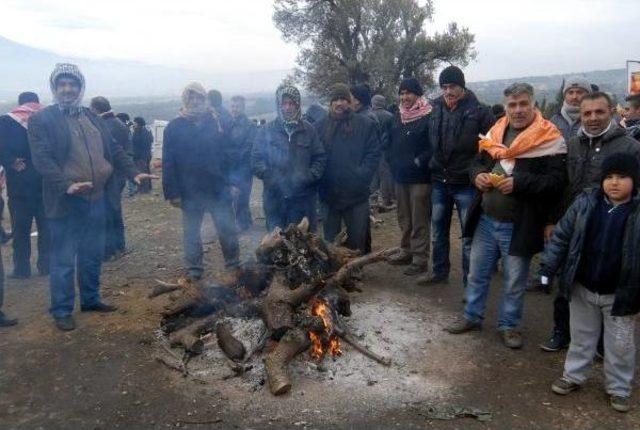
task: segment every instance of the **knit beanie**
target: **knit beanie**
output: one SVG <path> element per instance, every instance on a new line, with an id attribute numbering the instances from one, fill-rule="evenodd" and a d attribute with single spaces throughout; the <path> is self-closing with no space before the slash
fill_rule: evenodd
<path id="1" fill-rule="evenodd" d="M 372 97 L 371 102 L 373 108 L 380 109 L 385 109 L 386 107 L 386 99 L 383 95 L 377 94 Z"/>
<path id="2" fill-rule="evenodd" d="M 351 101 L 352 96 L 349 88 L 346 84 L 338 83 L 332 86 L 330 90 L 330 102 L 340 99 Z"/>
<path id="3" fill-rule="evenodd" d="M 592 87 L 590 83 L 584 78 L 578 77 L 573 77 L 565 80 L 565 83 L 563 89 L 563 94 L 565 94 L 569 89 L 574 88 L 579 88 L 583 89 L 588 93 L 592 93 Z"/>
<path id="4" fill-rule="evenodd" d="M 454 84 L 459 86 L 465 89 L 465 79 L 464 74 L 461 69 L 457 67 L 452 65 L 447 67 L 443 69 L 439 76 L 439 84 L 441 87 L 446 84 Z"/>
<path id="5" fill-rule="evenodd" d="M 640 183 L 640 165 L 633 155 L 622 153 L 613 153 L 603 160 L 601 167 L 601 184 L 607 176 L 611 174 L 618 174 L 632 178 L 635 189 Z"/>
<path id="6" fill-rule="evenodd" d="M 417 79 L 413 77 L 403 79 L 400 85 L 399 89 L 399 93 L 405 90 L 416 95 L 420 97 L 424 94 L 422 87 Z"/>
<path id="7" fill-rule="evenodd" d="M 350 88 L 350 91 L 353 97 L 359 101 L 363 106 L 367 107 L 371 106 L 371 96 L 370 91 L 368 86 L 363 84 L 358 84 L 360 85 L 355 85 Z"/>

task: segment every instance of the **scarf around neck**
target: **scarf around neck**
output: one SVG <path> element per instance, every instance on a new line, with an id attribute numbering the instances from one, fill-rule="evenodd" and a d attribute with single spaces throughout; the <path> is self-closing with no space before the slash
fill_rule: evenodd
<path id="1" fill-rule="evenodd" d="M 564 101 L 560 112 L 562 117 L 572 126 L 580 119 L 580 106 L 576 107 L 569 105 Z"/>
<path id="2" fill-rule="evenodd" d="M 432 109 L 432 107 L 428 102 L 425 97 L 422 96 L 417 99 L 415 104 L 411 108 L 407 109 L 400 105 L 399 110 L 402 124 L 406 124 L 418 120 L 424 117 L 430 113 Z"/>
<path id="3" fill-rule="evenodd" d="M 276 108 L 279 120 L 282 122 L 284 129 L 289 136 L 291 136 L 300 123 L 302 115 L 301 108 L 301 96 L 299 90 L 295 87 L 291 85 L 281 85 L 276 92 Z M 282 109 L 282 100 L 286 97 L 293 101 L 297 108 L 295 112 L 289 118 L 285 118 Z"/>
<path id="4" fill-rule="evenodd" d="M 44 106 L 38 103 L 30 102 L 19 106 L 10 111 L 7 115 L 20 124 L 23 128 L 27 128 L 29 118 L 35 113 L 42 109 Z"/>

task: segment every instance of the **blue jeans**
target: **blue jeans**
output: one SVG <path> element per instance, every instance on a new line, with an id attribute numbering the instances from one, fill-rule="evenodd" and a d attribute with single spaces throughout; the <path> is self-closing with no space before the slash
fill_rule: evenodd
<path id="1" fill-rule="evenodd" d="M 464 315 L 467 320 L 476 323 L 481 323 L 484 318 L 487 297 L 492 275 L 495 270 L 498 259 L 502 258 L 503 263 L 504 281 L 503 291 L 499 309 L 498 327 L 499 331 L 509 330 L 518 327 L 521 321 L 526 285 L 531 257 L 522 257 L 509 255 L 510 244 L 513 231 L 513 223 L 500 222 L 483 214 L 474 233 L 470 257 L 470 269 L 467 287 L 465 293 L 467 302 L 464 311 Z"/>
<path id="2" fill-rule="evenodd" d="M 475 188 L 469 185 L 462 185 L 446 184 L 435 180 L 432 184 L 431 198 L 432 210 L 432 246 L 433 270 L 435 277 L 444 278 L 449 275 L 450 267 L 450 230 L 453 208 L 455 204 L 460 222 L 460 227 L 462 232 L 468 210 L 472 203 L 476 194 Z M 471 238 L 462 238 L 462 257 L 463 283 L 466 288 L 469 269 L 469 261 L 471 249 Z"/>
<path id="3" fill-rule="evenodd" d="M 50 229 L 52 249 L 50 260 L 50 281 L 51 303 L 50 311 L 54 318 L 60 318 L 67 317 L 73 312 L 75 295 L 76 262 L 81 305 L 90 306 L 100 301 L 100 275 L 105 246 L 105 203 L 104 198 L 94 201 L 89 201 L 80 197 L 66 196 L 69 204 L 69 213 L 65 217 L 50 219 Z"/>

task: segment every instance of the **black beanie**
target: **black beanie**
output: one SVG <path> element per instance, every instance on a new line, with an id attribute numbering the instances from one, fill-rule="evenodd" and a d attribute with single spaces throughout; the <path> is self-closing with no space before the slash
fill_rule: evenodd
<path id="1" fill-rule="evenodd" d="M 351 101 L 351 94 L 349 88 L 346 84 L 338 83 L 332 86 L 330 90 L 330 102 L 340 99 Z"/>
<path id="2" fill-rule="evenodd" d="M 442 70 L 439 77 L 439 84 L 441 87 L 446 84 L 454 84 L 458 85 L 463 88 L 465 88 L 465 79 L 464 74 L 461 69 L 453 65 L 449 66 Z"/>
<path id="3" fill-rule="evenodd" d="M 362 105 L 367 107 L 371 106 L 371 96 L 370 91 L 367 85 L 359 84 L 360 85 L 355 85 L 351 87 L 350 91 L 353 97 L 359 101 Z"/>
<path id="4" fill-rule="evenodd" d="M 413 77 L 403 79 L 400 85 L 399 89 L 399 93 L 405 90 L 414 94 L 421 97 L 424 93 L 422 87 L 417 79 Z"/>
<path id="5" fill-rule="evenodd" d="M 629 177 L 633 179 L 634 188 L 637 188 L 640 183 L 639 177 L 640 173 L 640 166 L 634 155 L 622 153 L 613 153 L 603 160 L 601 167 L 601 184 L 607 176 L 611 174 L 617 174 Z"/>

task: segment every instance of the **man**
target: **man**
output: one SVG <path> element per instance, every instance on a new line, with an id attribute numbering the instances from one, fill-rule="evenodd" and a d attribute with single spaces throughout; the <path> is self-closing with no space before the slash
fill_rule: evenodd
<path id="1" fill-rule="evenodd" d="M 127 113 L 117 113 L 115 116 L 125 125 L 131 135 L 131 130 L 133 126 L 132 120 L 131 122 L 130 117 Z M 137 188 L 138 188 L 135 182 L 127 180 L 128 197 L 132 197 L 138 192 Z M 132 154 L 133 152 L 133 148 L 131 148 Z"/>
<path id="2" fill-rule="evenodd" d="M 387 139 L 381 142 L 381 159 L 378 171 L 374 179 L 373 189 L 379 189 L 379 202 L 384 210 L 389 210 L 394 207 L 395 197 L 394 183 L 386 153 L 387 153 L 390 143 L 394 118 L 393 114 L 386 110 L 386 98 L 379 94 L 372 97 L 372 111 L 377 118 L 379 125 L 382 130 L 383 136 L 386 135 Z"/>
<path id="3" fill-rule="evenodd" d="M 389 259 L 390 263 L 396 265 L 409 265 L 404 274 L 408 276 L 416 276 L 426 271 L 429 259 L 430 215 L 430 172 L 428 167 L 432 152 L 429 136 L 429 115 L 431 107 L 424 97 L 421 85 L 415 78 L 405 78 L 399 86 L 400 103 L 399 110 L 394 119 L 388 156 L 390 166 L 396 185 L 396 195 L 398 207 L 398 222 L 402 231 L 401 244 L 401 251 Z"/>
<path id="4" fill-rule="evenodd" d="M 623 111 L 624 122 L 628 135 L 632 137 L 637 140 L 640 140 L 640 94 L 636 94 L 625 97 L 626 104 Z"/>
<path id="5" fill-rule="evenodd" d="M 327 154 L 327 163 L 319 190 L 320 198 L 327 207 L 327 214 L 324 223 L 324 239 L 331 243 L 341 230 L 343 221 L 346 227 L 347 237 L 346 246 L 351 249 L 358 250 L 363 254 L 370 253 L 371 247 L 369 192 L 369 185 L 378 166 L 380 154 L 380 146 L 378 124 L 367 116 L 358 114 L 352 110 L 352 102 L 349 88 L 343 84 L 337 84 L 332 87 L 330 94 L 330 107 L 328 117 L 320 122 L 317 127 L 318 133 Z"/>
<path id="6" fill-rule="evenodd" d="M 31 233 L 33 220 L 36 224 L 38 233 L 37 241 L 38 253 L 37 269 L 40 276 L 46 276 L 49 272 L 49 257 L 50 253 L 49 228 L 45 217 L 42 199 L 42 177 L 33 166 L 27 133 L 27 126 L 29 118 L 43 108 L 37 95 L 31 92 L 26 92 L 19 95 L 18 102 L 19 106 L 6 115 L 0 116 L 0 161 L 6 173 L 8 201 L 12 215 L 13 251 L 13 273 L 10 277 L 24 279 L 31 276 Z"/>
<path id="7" fill-rule="evenodd" d="M 147 129 L 145 119 L 141 117 L 135 117 L 133 121 L 132 146 L 133 148 L 133 160 L 138 169 L 142 172 L 146 173 L 150 173 L 150 164 L 152 157 L 152 145 L 154 140 L 151 132 Z M 150 193 L 151 189 L 151 181 L 144 180 L 138 188 L 138 192 L 142 194 Z"/>
<path id="8" fill-rule="evenodd" d="M 592 86 L 586 79 L 578 77 L 573 77 L 565 80 L 563 88 L 563 104 L 560 111 L 551 117 L 550 121 L 560 130 L 563 135 L 564 139 L 568 142 L 570 138 L 576 135 L 580 129 L 581 125 L 580 120 L 580 102 L 585 95 L 592 93 Z"/>
<path id="9" fill-rule="evenodd" d="M 260 129 L 257 140 L 252 152 L 252 171 L 264 183 L 263 202 L 267 229 L 271 232 L 275 227 L 286 228 L 290 223 L 298 224 L 305 216 L 309 219 L 311 231 L 315 231 L 316 225 L 315 197 L 318 183 L 324 172 L 326 161 L 326 154 L 313 126 L 301 118 L 301 98 L 298 89 L 289 85 L 281 85 L 276 92 L 276 104 L 278 111 L 278 117 Z"/>
<path id="10" fill-rule="evenodd" d="M 122 211 L 122 192 L 126 183 L 126 171 L 116 169 L 113 174 L 116 185 L 111 189 L 109 194 L 105 200 L 106 206 L 106 240 L 104 256 L 104 261 L 116 261 L 124 255 L 125 251 L 125 228 Z M 126 154 L 130 146 L 130 136 L 128 128 L 118 119 L 112 111 L 110 103 L 105 97 L 99 96 L 92 99 L 90 105 L 91 111 L 101 118 L 113 138 L 115 144 L 119 146 Z"/>
<path id="11" fill-rule="evenodd" d="M 236 224 L 240 231 L 247 231 L 252 225 L 252 218 L 250 208 L 250 200 L 253 176 L 251 170 L 251 153 L 256 135 L 256 127 L 245 113 L 245 99 L 241 96 L 236 96 L 231 99 L 230 113 L 231 117 L 229 128 L 226 132 L 229 146 L 233 154 L 231 173 L 231 182 L 238 185 L 239 194 L 234 197 L 234 202 Z"/>
<path id="12" fill-rule="evenodd" d="M 525 83 L 515 83 L 504 90 L 506 116 L 495 123 L 485 138 L 480 141 L 480 153 L 470 171 L 470 177 L 480 192 L 469 210 L 464 233 L 464 237 L 473 237 L 464 316 L 446 329 L 454 335 L 482 328 L 488 291 L 497 262 L 501 257 L 504 270 L 504 284 L 498 319 L 498 329 L 505 346 L 516 349 L 522 346 L 522 337 L 518 329 L 521 320 L 525 288 L 531 257 L 543 249 L 543 233 L 546 222 L 560 197 L 564 185 L 566 145 L 559 130 L 550 122 L 544 119 L 535 106 L 533 87 Z"/>
<path id="13" fill-rule="evenodd" d="M 182 94 L 182 107 L 178 117 L 169 122 L 164 131 L 163 144 L 163 183 L 164 197 L 171 205 L 182 209 L 185 260 L 189 277 L 195 280 L 201 279 L 204 273 L 201 228 L 205 212 L 210 214 L 215 225 L 227 269 L 235 269 L 239 264 L 239 246 L 232 208 L 231 189 L 228 172 L 230 159 L 224 140 L 220 123 L 207 108 L 206 101 L 207 93 L 200 83 L 193 82 L 186 86 Z"/>
<path id="14" fill-rule="evenodd" d="M 486 134 L 495 121 L 490 108 L 480 103 L 473 92 L 466 89 L 464 73 L 457 66 L 449 66 L 442 71 L 439 77 L 439 84 L 443 94 L 434 101 L 431 114 L 430 137 L 434 152 L 430 164 L 432 180 L 431 200 L 432 206 L 432 272 L 419 278 L 418 283 L 424 285 L 447 282 L 450 268 L 449 252 L 450 248 L 450 228 L 454 204 L 457 211 L 461 229 L 463 230 L 467 212 L 476 194 L 475 188 L 469 180 L 469 168 L 478 152 L 478 134 Z M 462 238 L 462 255 L 463 285 L 466 286 L 469 267 L 469 258 L 471 247 L 471 238 Z"/>
<path id="15" fill-rule="evenodd" d="M 640 161 L 640 143 L 627 135 L 625 129 L 615 123 L 612 117 L 613 104 L 607 93 L 595 92 L 584 95 L 580 105 L 580 117 L 581 127 L 577 135 L 570 139 L 568 143 L 567 170 L 568 183 L 565 192 L 562 203 L 554 215 L 555 220 L 559 219 L 577 196 L 587 189 L 600 187 L 602 161 L 609 155 L 616 153 L 623 153 L 636 158 Z M 541 349 L 551 352 L 567 348 L 570 343 L 570 318 L 569 303 L 564 295 L 558 294 L 554 302 L 554 328 L 551 337 L 544 343 L 540 345 Z"/>
<path id="16" fill-rule="evenodd" d="M 218 120 L 223 131 L 226 131 L 229 127 L 231 120 L 231 116 L 229 112 L 223 105 L 223 99 L 222 95 L 220 91 L 214 89 L 209 91 L 207 95 L 210 107 L 212 111 L 213 116 Z"/>
<path id="17" fill-rule="evenodd" d="M 127 172 L 127 176 L 137 182 L 150 176 L 137 172 L 131 160 L 125 153 L 120 145 L 115 144 L 111 135 L 100 118 L 88 109 L 81 106 L 85 85 L 84 77 L 76 65 L 64 63 L 56 65 L 50 77 L 50 84 L 55 103 L 32 116 L 29 122 L 28 135 L 34 166 L 43 178 L 43 197 L 45 212 L 50 222 L 51 242 L 55 249 L 51 256 L 50 286 L 51 292 L 51 313 L 58 328 L 62 330 L 72 330 L 76 327 L 72 314 L 75 300 L 74 283 L 77 264 L 81 308 L 82 312 L 113 312 L 116 308 L 100 301 L 100 275 L 105 243 L 105 198 L 117 185 L 113 174 L 114 168 Z"/>

